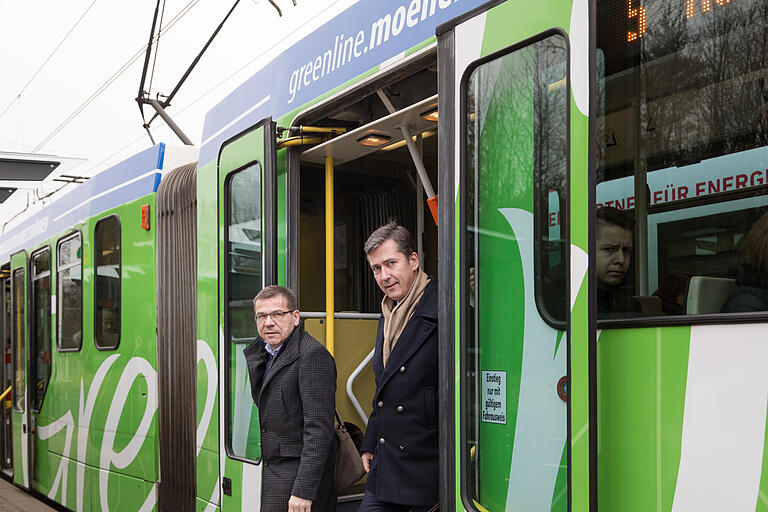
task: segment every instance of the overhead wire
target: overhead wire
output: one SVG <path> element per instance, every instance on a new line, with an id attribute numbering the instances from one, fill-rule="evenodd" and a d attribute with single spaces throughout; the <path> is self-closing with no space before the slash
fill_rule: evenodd
<path id="1" fill-rule="evenodd" d="M 156 25 L 159 15 L 161 0 L 157 0 L 157 3 L 150 31 L 150 35 L 148 43 L 138 91 L 136 99 L 138 108 L 139 108 L 143 126 L 152 144 L 155 145 L 155 141 L 150 129 L 150 123 L 147 122 L 144 111 L 145 97 L 148 96 L 152 85 L 158 52 L 160 39 L 158 36 L 155 52 L 150 80 L 150 85 L 149 89 L 145 91 L 145 82 L 150 58 L 153 48 L 152 44 L 155 37 L 155 31 Z M 165 0 L 162 0 L 162 13 L 161 20 L 164 16 L 164 12 L 166 4 Z M 162 20 L 158 32 L 162 31 Z"/>
<path id="2" fill-rule="evenodd" d="M 79 106 L 60 124 L 34 148 L 33 152 L 37 152 L 79 115 L 83 110 L 99 96 L 143 55 L 148 45 L 144 44 L 137 52 L 112 75 L 93 93 Z M 159 30 L 155 40 L 159 39 L 162 35 L 166 33 L 197 4 L 201 0 L 191 0 L 168 24 L 161 32 Z"/>
<path id="3" fill-rule="evenodd" d="M 10 108 L 24 92 L 56 53 L 84 18 L 91 9 L 97 0 L 93 0 L 65 35 L 50 53 L 18 93 L 0 114 L 0 120 L 7 113 Z"/>
<path id="4" fill-rule="evenodd" d="M 187 105 L 176 112 L 178 114 L 182 113 L 190 107 L 198 103 L 203 98 L 215 90 L 241 72 L 249 66 L 279 45 L 288 37 L 280 39 L 267 48 L 216 84 Z M 333 0 L 326 9 L 331 6 L 342 0 Z"/>
<path id="5" fill-rule="evenodd" d="M 186 105 L 176 111 L 176 115 L 180 115 L 193 106 L 197 105 L 201 100 L 223 85 L 256 61 L 283 42 L 288 38 L 284 38 L 277 41 L 223 79 L 197 97 Z M 137 143 L 146 136 L 142 134 L 101 160 L 87 171 L 86 174 L 98 169 L 103 164 L 133 145 Z M 327 8 L 337 3 L 342 0 L 333 0 Z M 144 49 L 147 49 L 145 44 Z"/>
<path id="6" fill-rule="evenodd" d="M 153 59 L 152 68 L 150 75 L 150 82 L 147 91 L 151 93 L 154 76 L 156 66 L 156 62 L 159 51 L 160 37 L 158 36 L 155 45 L 155 51 Z M 160 16 L 158 31 L 158 34 L 162 33 L 162 27 L 164 16 L 164 11 L 166 6 L 166 2 L 167 1 L 163 0 L 163 4 Z"/>

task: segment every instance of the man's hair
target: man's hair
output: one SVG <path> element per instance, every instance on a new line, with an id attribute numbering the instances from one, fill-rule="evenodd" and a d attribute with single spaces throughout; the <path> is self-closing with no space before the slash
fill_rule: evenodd
<path id="1" fill-rule="evenodd" d="M 399 251 L 408 258 L 417 250 L 415 242 L 409 230 L 397 224 L 391 220 L 389 223 L 376 229 L 369 237 L 364 245 L 364 253 L 368 255 L 390 239 L 394 241 Z"/>
<path id="2" fill-rule="evenodd" d="M 289 289 L 285 287 L 277 285 L 272 285 L 264 287 L 254 298 L 253 301 L 254 308 L 257 301 L 264 299 L 268 299 L 276 297 L 284 297 L 288 309 L 292 311 L 297 309 L 297 300 L 295 294 Z"/>
<path id="3" fill-rule="evenodd" d="M 601 221 L 607 224 L 617 226 L 628 231 L 633 231 L 634 227 L 634 219 L 632 215 L 625 211 L 609 206 L 598 207 L 596 214 L 597 221 Z"/>
<path id="4" fill-rule="evenodd" d="M 747 253 L 749 261 L 759 272 L 768 272 L 768 213 L 766 213 L 756 222 L 749 232 L 745 239 Z"/>

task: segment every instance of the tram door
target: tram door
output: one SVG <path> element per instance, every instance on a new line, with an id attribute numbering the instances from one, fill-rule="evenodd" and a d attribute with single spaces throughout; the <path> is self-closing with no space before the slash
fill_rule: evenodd
<path id="1" fill-rule="evenodd" d="M 0 352 L 2 352 L 2 363 L 0 363 L 0 394 L 5 394 L 0 403 L 0 469 L 8 474 L 12 474 L 13 453 L 12 448 L 12 425 L 11 420 L 12 398 L 11 392 L 13 379 L 12 372 L 11 341 L 11 319 L 10 315 L 11 293 L 11 283 L 9 267 L 5 265 L 0 272 L 0 312 L 2 320 L 0 324 Z"/>
<path id="2" fill-rule="evenodd" d="M 251 300 L 264 285 L 276 283 L 276 244 L 275 123 L 265 120 L 224 145 L 219 156 L 218 170 L 219 208 L 219 323 L 222 335 L 219 350 L 220 369 L 223 374 L 223 407 L 219 408 L 223 417 L 224 450 L 220 462 L 222 487 L 221 510 L 253 510 L 260 501 L 262 465 L 258 411 L 253 402 L 243 350 L 258 337 Z"/>
<path id="3" fill-rule="evenodd" d="M 441 36 L 438 52 L 440 62 L 455 65 L 455 74 L 439 93 L 453 92 L 455 103 L 455 163 L 459 178 L 456 207 L 460 210 L 455 233 L 460 240 L 456 281 L 459 292 L 457 299 L 460 385 L 458 458 L 461 464 L 457 477 L 466 510 L 488 511 L 523 510 L 530 512 L 568 511 L 569 464 L 568 427 L 568 372 L 570 308 L 571 255 L 568 213 L 570 154 L 570 81 L 568 75 L 569 39 L 558 27 L 569 25 L 560 1 L 522 8 L 520 2 L 508 2 L 463 21 Z"/>
<path id="4" fill-rule="evenodd" d="M 13 472 L 14 483 L 28 489 L 29 483 L 31 453 L 30 448 L 30 441 L 29 406 L 27 396 L 27 386 L 28 382 L 26 342 L 27 334 L 27 276 L 28 260 L 26 252 L 20 252 L 11 257 L 11 349 L 13 382 L 11 391 L 12 401 Z"/>

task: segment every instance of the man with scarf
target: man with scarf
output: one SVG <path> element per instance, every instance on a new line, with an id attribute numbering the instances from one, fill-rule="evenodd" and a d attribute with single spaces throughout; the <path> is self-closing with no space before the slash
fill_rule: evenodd
<path id="1" fill-rule="evenodd" d="M 359 510 L 363 512 L 379 511 L 418 512 L 429 510 L 438 502 L 438 362 L 437 285 L 420 268 L 414 240 L 408 230 L 391 222 L 372 233 L 363 247 L 378 286 L 384 293 L 372 367 L 376 383 L 373 406 L 362 447 L 362 462 L 368 474 L 365 495 Z"/>

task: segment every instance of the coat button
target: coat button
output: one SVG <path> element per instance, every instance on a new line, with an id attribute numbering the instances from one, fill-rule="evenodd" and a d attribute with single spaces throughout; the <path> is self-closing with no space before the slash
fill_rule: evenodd
<path id="1" fill-rule="evenodd" d="M 405 366 L 401 366 L 399 370 L 400 373 L 404 373 L 405 369 Z"/>
<path id="2" fill-rule="evenodd" d="M 402 413 L 404 411 L 404 407 L 402 405 L 398 405 L 396 409 L 398 413 Z"/>
<path id="3" fill-rule="evenodd" d="M 265 428 L 261 428 L 261 433 L 266 433 L 267 431 L 267 429 Z"/>
<path id="4" fill-rule="evenodd" d="M 381 445 L 385 444 L 385 440 L 384 438 L 380 438 L 379 441 L 379 442 Z"/>
<path id="5" fill-rule="evenodd" d="M 384 404 L 383 401 L 379 401 L 377 404 L 377 405 L 379 408 L 383 407 Z"/>

